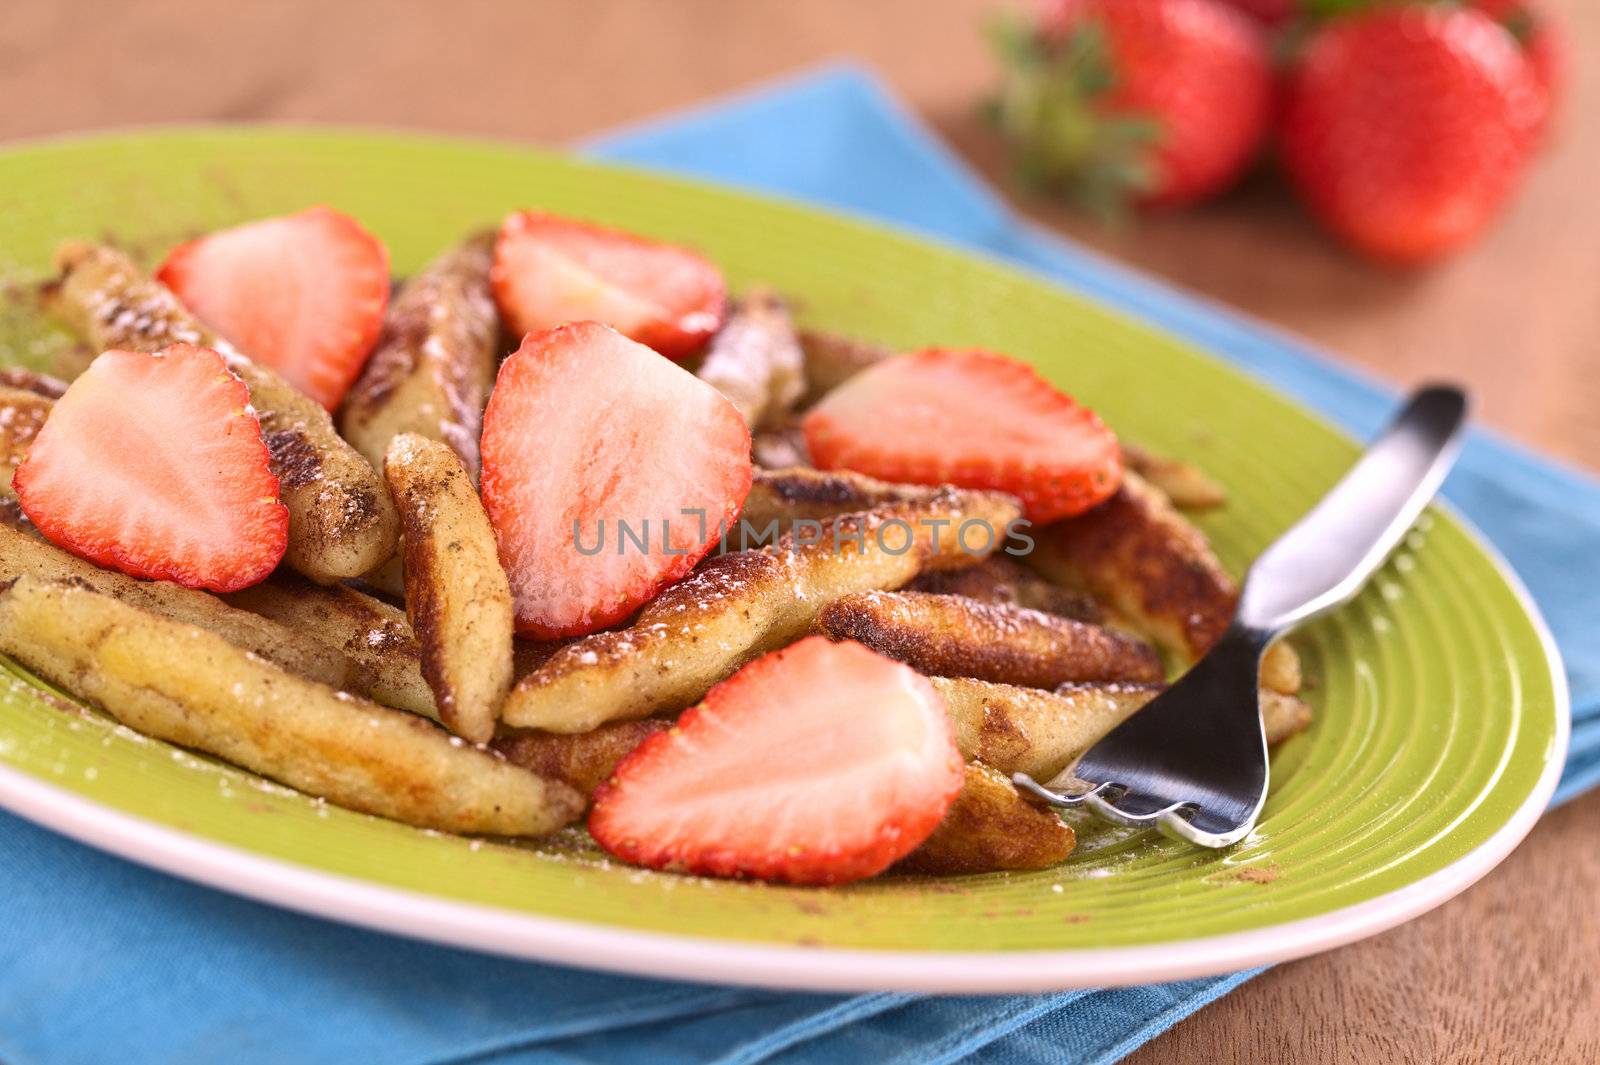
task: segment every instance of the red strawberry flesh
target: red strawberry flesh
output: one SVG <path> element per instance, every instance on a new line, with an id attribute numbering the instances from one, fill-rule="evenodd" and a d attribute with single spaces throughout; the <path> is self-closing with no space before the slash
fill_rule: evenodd
<path id="1" fill-rule="evenodd" d="M 917 847 L 935 829 L 962 786 L 963 768 L 943 699 L 923 676 L 858 644 L 811 637 L 755 661 L 713 689 L 670 730 L 651 737 L 624 760 L 597 793 L 588 828 L 601 846 L 621 859 L 650 867 L 717 876 L 739 876 L 801 884 L 839 884 L 875 875 Z"/>
<path id="2" fill-rule="evenodd" d="M 46 538 L 79 556 L 137 577 L 170 580 L 191 587 L 229 592 L 261 581 L 278 565 L 287 544 L 288 519 L 245 386 L 212 350 L 177 344 L 155 354 L 111 350 L 99 356 L 58 401 L 15 476 L 14 485 L 24 511 Z"/>
<path id="3" fill-rule="evenodd" d="M 326 207 L 315 207 L 297 214 L 261 220 L 215 232 L 174 249 L 157 275 L 198 318 L 253 359 L 275 369 L 292 384 L 330 409 L 337 406 L 360 372 L 380 333 L 391 284 L 387 251 L 379 241 L 349 217 Z"/>
<path id="4" fill-rule="evenodd" d="M 1019 496 L 1031 521 L 1047 522 L 1087 510 L 1113 493 L 1121 480 L 1120 452 L 1114 434 L 1092 413 L 1052 386 L 1027 364 L 985 351 L 935 349 L 887 360 L 862 372 L 828 394 L 805 416 L 803 427 L 810 452 L 820 469 L 845 468 L 887 480 L 1002 490 Z"/>
<path id="5" fill-rule="evenodd" d="M 687 573 L 735 519 L 752 482 L 748 430 L 736 409 L 718 391 L 649 349 L 600 324 L 585 321 L 530 335 L 502 366 L 484 418 L 482 493 L 512 588 L 519 632 L 544 639 L 589 633 L 623 620 L 666 585 Z"/>
<path id="6" fill-rule="evenodd" d="M 697 352 L 722 323 L 726 290 L 720 272 L 704 258 L 686 248 L 654 242 L 631 234 L 537 212 L 517 212 L 506 219 L 498 240 L 492 278 L 496 296 L 508 326 L 519 335 L 582 320 L 599 321 L 675 360 Z"/>

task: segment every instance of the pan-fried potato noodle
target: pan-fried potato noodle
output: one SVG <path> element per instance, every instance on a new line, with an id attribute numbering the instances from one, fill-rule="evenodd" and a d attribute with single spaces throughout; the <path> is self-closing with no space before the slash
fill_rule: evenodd
<path id="1" fill-rule="evenodd" d="M 934 875 L 965 875 L 1008 870 L 1038 870 L 1060 864 L 1076 846 L 1075 832 L 1052 811 L 1028 801 L 1004 774 L 979 762 L 967 763 L 962 790 L 935 831 L 896 867 L 904 871 Z"/>
<path id="2" fill-rule="evenodd" d="M 384 471 L 402 521 L 406 610 L 420 648 L 422 672 L 432 691 L 440 720 L 455 733 L 480 744 L 492 739 L 500 706 L 512 685 L 514 622 L 512 592 L 497 553 L 494 531 L 464 466 L 447 444 L 407 432 L 391 440 Z"/>
<path id="3" fill-rule="evenodd" d="M 1083 515 L 1029 531 L 1036 547 L 1024 560 L 1054 583 L 1085 589 L 1165 650 L 1176 665 L 1188 666 L 1203 656 L 1227 629 L 1237 604 L 1240 586 L 1221 564 L 1205 535 L 1179 512 L 1165 495 L 1131 471 L 1126 471 L 1121 488 L 1109 500 Z M 1268 650 L 1262 666 L 1263 684 L 1285 694 L 1295 694 L 1302 683 L 1298 657 L 1290 644 L 1281 641 Z"/>
<path id="4" fill-rule="evenodd" d="M 0 595 L 0 648 L 48 680 L 92 702 L 129 727 L 150 736 L 200 750 L 338 805 L 423 827 L 469 834 L 537 836 L 557 829 L 580 814 L 585 800 L 565 784 L 544 780 L 486 750 L 465 744 L 422 718 L 363 700 L 291 674 L 200 628 L 168 619 L 80 586 L 22 576 Z"/>
<path id="5" fill-rule="evenodd" d="M 280 624 L 303 639 L 313 641 L 344 657 L 350 664 L 349 676 L 337 686 L 387 705 L 432 718 L 438 718 L 433 695 L 422 675 L 420 648 L 404 611 L 347 585 L 321 586 L 282 569 L 261 584 L 226 595 L 226 603 Z"/>
<path id="6" fill-rule="evenodd" d="M 69 581 L 123 601 L 141 609 L 213 632 L 236 646 L 303 677 L 337 687 L 349 687 L 355 678 L 352 664 L 343 653 L 292 623 L 287 624 L 229 604 L 209 593 L 164 581 L 144 581 L 92 564 L 11 525 L 0 525 L 0 582 L 28 576 L 46 581 Z"/>
<path id="7" fill-rule="evenodd" d="M 992 555 L 979 564 L 960 570 L 931 573 L 919 576 L 906 590 L 964 597 L 983 603 L 1009 605 L 1038 611 L 1092 624 L 1102 624 L 1105 620 L 1104 613 L 1094 599 L 1086 593 L 1058 586 L 1013 559 L 999 555 Z"/>
<path id="8" fill-rule="evenodd" d="M 720 331 L 713 338 L 696 375 L 714 387 L 733 403 L 752 430 L 777 425 L 790 413 L 804 389 L 803 355 L 786 307 L 776 293 L 760 287 L 747 292 L 732 308 Z"/>
<path id="9" fill-rule="evenodd" d="M 546 779 L 559 780 L 588 798 L 612 773 L 618 763 L 650 736 L 672 726 L 664 719 L 644 719 L 607 723 L 587 732 L 571 734 L 529 730 L 514 730 L 496 739 L 492 746 L 514 764 L 521 765 Z"/>
<path id="10" fill-rule="evenodd" d="M 806 467 L 778 468 L 758 468 L 753 471 L 752 485 L 741 510 L 740 520 L 744 528 L 755 534 L 771 529 L 777 535 L 791 533 L 798 523 L 819 523 L 844 514 L 863 512 L 890 505 L 927 503 L 952 489 L 886 482 L 849 471 L 822 471 Z"/>
<path id="11" fill-rule="evenodd" d="M 836 640 L 852 639 L 929 675 L 968 677 L 1050 689 L 1068 682 L 1103 682 L 1155 683 L 1164 679 L 1160 660 L 1153 648 L 1132 636 L 1071 619 L 1011 605 L 981 603 L 958 596 L 903 591 L 858 593 L 838 598 L 819 613 L 816 630 Z"/>
<path id="12" fill-rule="evenodd" d="M 1082 685 L 1058 692 L 964 678 L 932 678 L 933 685 L 945 698 L 963 756 L 979 760 L 1004 773 L 1024 772 L 1038 780 L 1049 780 L 1067 768 L 1089 747 L 1153 698 L 1159 689 L 1150 685 Z"/>
<path id="13" fill-rule="evenodd" d="M 494 233 L 476 234 L 447 252 L 401 287 L 388 306 L 381 336 L 361 374 L 343 401 L 338 422 L 342 434 L 373 467 L 381 470 L 391 439 L 402 433 L 414 433 L 450 446 L 475 482 L 480 470 L 479 444 L 484 406 L 497 368 L 498 319 L 490 289 L 489 276 L 493 258 Z"/>
<path id="14" fill-rule="evenodd" d="M 15 499 L 12 480 L 28 449 L 54 407 L 54 398 L 29 389 L 0 384 L 0 497 Z"/>
<path id="15" fill-rule="evenodd" d="M 1189 510 L 1213 509 L 1225 505 L 1227 499 L 1226 490 L 1198 466 L 1185 460 L 1152 452 L 1140 446 L 1122 441 L 1123 460 L 1126 466 L 1163 493 L 1180 509 Z"/>

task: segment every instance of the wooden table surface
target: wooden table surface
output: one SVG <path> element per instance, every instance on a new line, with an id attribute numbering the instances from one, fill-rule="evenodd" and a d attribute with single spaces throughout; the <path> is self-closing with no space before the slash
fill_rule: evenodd
<path id="1" fill-rule="evenodd" d="M 522 3 L 287 0 L 250 5 L 3 0 L 0 16 L 0 139 L 144 122 L 294 120 L 367 123 L 556 143 L 625 124 L 833 57 L 868 63 L 987 176 L 1002 177 L 1003 158 L 972 114 L 994 71 L 976 27 L 997 4 L 983 0 L 601 0 Z M 1600 466 L 1600 191 L 1600 3 L 1554 0 L 1572 31 L 1575 77 L 1558 139 L 1530 173 L 1521 196 L 1486 239 L 1462 256 L 1430 271 L 1402 276 L 1370 268 L 1329 245 L 1269 178 L 1198 211 L 1155 218 L 1122 233 L 1106 233 L 1061 209 L 1028 201 L 1017 206 L 1035 218 L 1112 256 L 1301 335 L 1398 385 L 1447 376 L 1474 386 L 1484 422 L 1591 469 Z M 1600 793 L 1550 814 L 1504 865 L 1461 897 L 1415 922 L 1366 942 L 1273 969 L 1136 1052 L 1134 1062 L 1600 1061 Z"/>

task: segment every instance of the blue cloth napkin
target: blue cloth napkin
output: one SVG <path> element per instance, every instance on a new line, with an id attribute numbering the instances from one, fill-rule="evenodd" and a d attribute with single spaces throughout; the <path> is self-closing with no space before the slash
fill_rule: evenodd
<path id="1" fill-rule="evenodd" d="M 871 1060 L 882 1065 L 951 1062 L 1111 1062 L 1253 974 L 1132 989 L 998 997 L 791 994 L 668 983 L 507 961 L 387 937 L 281 911 L 194 886 L 102 854 L 0 814 L 0 1060 L 10 1065 L 73 1063 L 250 1063 L 633 1062 L 825 1062 Z M 1165 327 L 1245 367 L 1362 435 L 1372 432 L 1393 411 L 1394 395 L 1264 329 L 1099 260 L 1017 222 L 986 189 L 862 73 L 832 68 L 589 146 L 596 155 L 737 183 L 877 218 L 1014 262 Z M 1600 529 L 1600 484 L 1479 431 L 1445 490 L 1517 566 L 1546 613 L 1566 656 L 1574 699 L 1573 753 L 1557 800 L 1600 781 L 1600 622 L 1586 609 Z"/>

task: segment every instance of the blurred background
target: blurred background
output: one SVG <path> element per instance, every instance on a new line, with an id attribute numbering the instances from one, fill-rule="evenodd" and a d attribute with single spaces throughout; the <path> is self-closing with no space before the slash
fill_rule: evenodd
<path id="1" fill-rule="evenodd" d="M 1587 0 L 1544 0 L 1566 40 L 1565 85 L 1549 133 L 1498 216 L 1465 249 L 1420 270 L 1377 267 L 1326 237 L 1267 164 L 1218 197 L 1185 209 L 1146 213 L 1112 229 L 1060 201 L 1018 191 L 1007 146 L 980 114 L 1002 72 L 985 28 L 1000 11 L 1030 16 L 1032 7 L 986 0 L 740 0 L 544 0 L 536 3 L 286 0 L 218 6 L 184 1 L 6 0 L 0 12 L 0 140 L 130 124 L 193 120 L 363 123 L 564 144 L 832 59 L 858 62 L 874 70 L 954 148 L 1037 220 L 1112 257 L 1290 330 L 1398 384 L 1448 374 L 1476 386 L 1484 420 L 1557 455 L 1600 467 L 1600 243 L 1595 184 L 1600 174 L 1600 5 Z"/>
<path id="2" fill-rule="evenodd" d="M 1007 10 L 1030 41 L 1037 9 L 987 0 L 549 0 L 529 3 L 295 0 L 221 5 L 180 0 L 0 0 L 0 142 L 117 126 L 178 121 L 352 123 L 566 145 L 826 62 L 845 60 L 869 69 L 1024 214 L 1063 237 L 1293 333 L 1399 386 L 1449 376 L 1477 392 L 1481 420 L 1545 451 L 1595 470 L 1600 462 L 1600 154 L 1600 2 L 1543 0 L 1558 29 L 1565 71 L 1545 132 L 1511 164 L 1514 187 L 1452 251 L 1423 266 L 1386 266 L 1330 236 L 1271 160 L 1269 129 L 1251 156 L 1263 157 L 1202 203 L 1153 211 L 1132 209 L 1116 224 L 1014 182 L 1018 151 L 983 115 L 1006 71 L 987 26 Z M 1553 813 L 1507 864 L 1459 901 L 1375 940 L 1272 970 L 1139 1051 L 1131 1061 L 1436 1061 L 1439 1047 L 1515 1048 L 1525 1060 L 1569 1060 L 1571 1042 L 1540 1049 L 1549 1010 L 1597 1000 L 1592 946 L 1600 941 L 1600 863 L 1592 838 L 1597 794 Z M 1493 132 L 1491 119 L 1466 111 L 1431 113 L 1427 132 L 1466 139 Z M 1287 46 L 1260 30 L 1264 64 Z M 1276 0 L 1215 0 L 1272 10 Z M 1381 147 L 1357 143 L 1357 167 Z M 1343 56 L 1357 67 L 1376 47 Z M 1262 124 L 1280 122 L 1276 102 Z"/>

